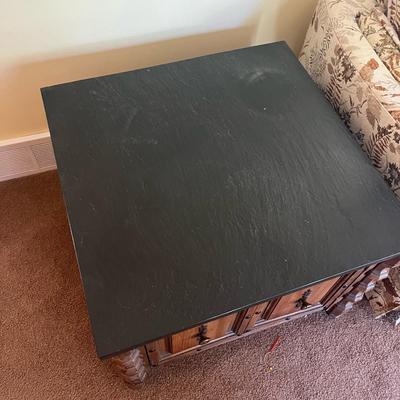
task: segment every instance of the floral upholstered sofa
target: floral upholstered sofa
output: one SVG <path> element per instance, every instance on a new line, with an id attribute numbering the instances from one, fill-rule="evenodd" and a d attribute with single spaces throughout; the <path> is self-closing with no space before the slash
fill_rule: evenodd
<path id="1" fill-rule="evenodd" d="M 305 39 L 299 59 L 313 79 L 318 84 L 359 143 L 400 200 L 400 46 L 398 31 L 400 24 L 400 0 L 319 0 Z"/>
<path id="2" fill-rule="evenodd" d="M 313 79 L 318 84 L 361 146 L 370 158 L 400 200 L 400 42 L 399 38 L 400 28 L 400 0 L 319 0 L 305 39 L 303 47 L 299 57 L 301 62 Z M 389 277 L 377 285 L 366 295 L 377 318 L 400 308 L 400 268 L 398 264 L 396 268 L 392 268 Z M 397 311 L 396 322 L 400 322 L 400 313 Z"/>

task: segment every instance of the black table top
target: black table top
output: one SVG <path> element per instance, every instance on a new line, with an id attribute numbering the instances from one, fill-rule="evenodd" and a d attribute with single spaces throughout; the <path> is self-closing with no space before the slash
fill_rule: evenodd
<path id="1" fill-rule="evenodd" d="M 98 354 L 106 357 L 265 300 L 399 254 L 400 250 L 400 203 L 350 135 L 339 118 L 286 45 L 282 42 L 237 50 L 165 65 L 45 88 L 42 92 Z"/>

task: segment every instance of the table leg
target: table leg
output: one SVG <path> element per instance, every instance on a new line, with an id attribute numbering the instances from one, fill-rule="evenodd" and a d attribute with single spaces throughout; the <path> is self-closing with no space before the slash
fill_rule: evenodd
<path id="1" fill-rule="evenodd" d="M 144 364 L 143 357 L 139 349 L 134 349 L 116 356 L 112 358 L 112 363 L 118 374 L 130 385 L 142 383 L 146 376 L 146 369 Z"/>

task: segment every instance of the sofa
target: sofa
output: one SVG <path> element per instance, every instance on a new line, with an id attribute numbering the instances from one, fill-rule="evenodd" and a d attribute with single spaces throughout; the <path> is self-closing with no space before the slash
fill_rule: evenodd
<path id="1" fill-rule="evenodd" d="M 395 0 L 319 0 L 318 4 L 307 32 L 304 44 L 299 56 L 301 62 L 314 81 L 318 84 L 362 148 L 368 155 L 374 165 L 381 173 L 395 194 L 400 198 L 400 82 L 400 70 L 393 67 L 400 67 L 399 50 L 400 46 L 395 23 L 398 16 L 394 15 L 394 21 L 389 21 L 388 10 L 397 13 Z"/>

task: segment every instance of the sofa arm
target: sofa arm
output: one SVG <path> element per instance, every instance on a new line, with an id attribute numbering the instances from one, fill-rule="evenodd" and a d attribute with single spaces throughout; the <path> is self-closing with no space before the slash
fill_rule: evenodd
<path id="1" fill-rule="evenodd" d="M 400 108 L 400 86 L 377 56 L 366 39 L 362 35 L 355 20 L 357 13 L 367 11 L 376 5 L 375 0 L 369 0 L 357 3 L 356 0 L 320 0 L 310 24 L 299 59 L 312 78 L 320 87 L 339 114 L 353 135 L 389 184 L 394 192 L 400 197 L 400 125 L 389 112 Z"/>

